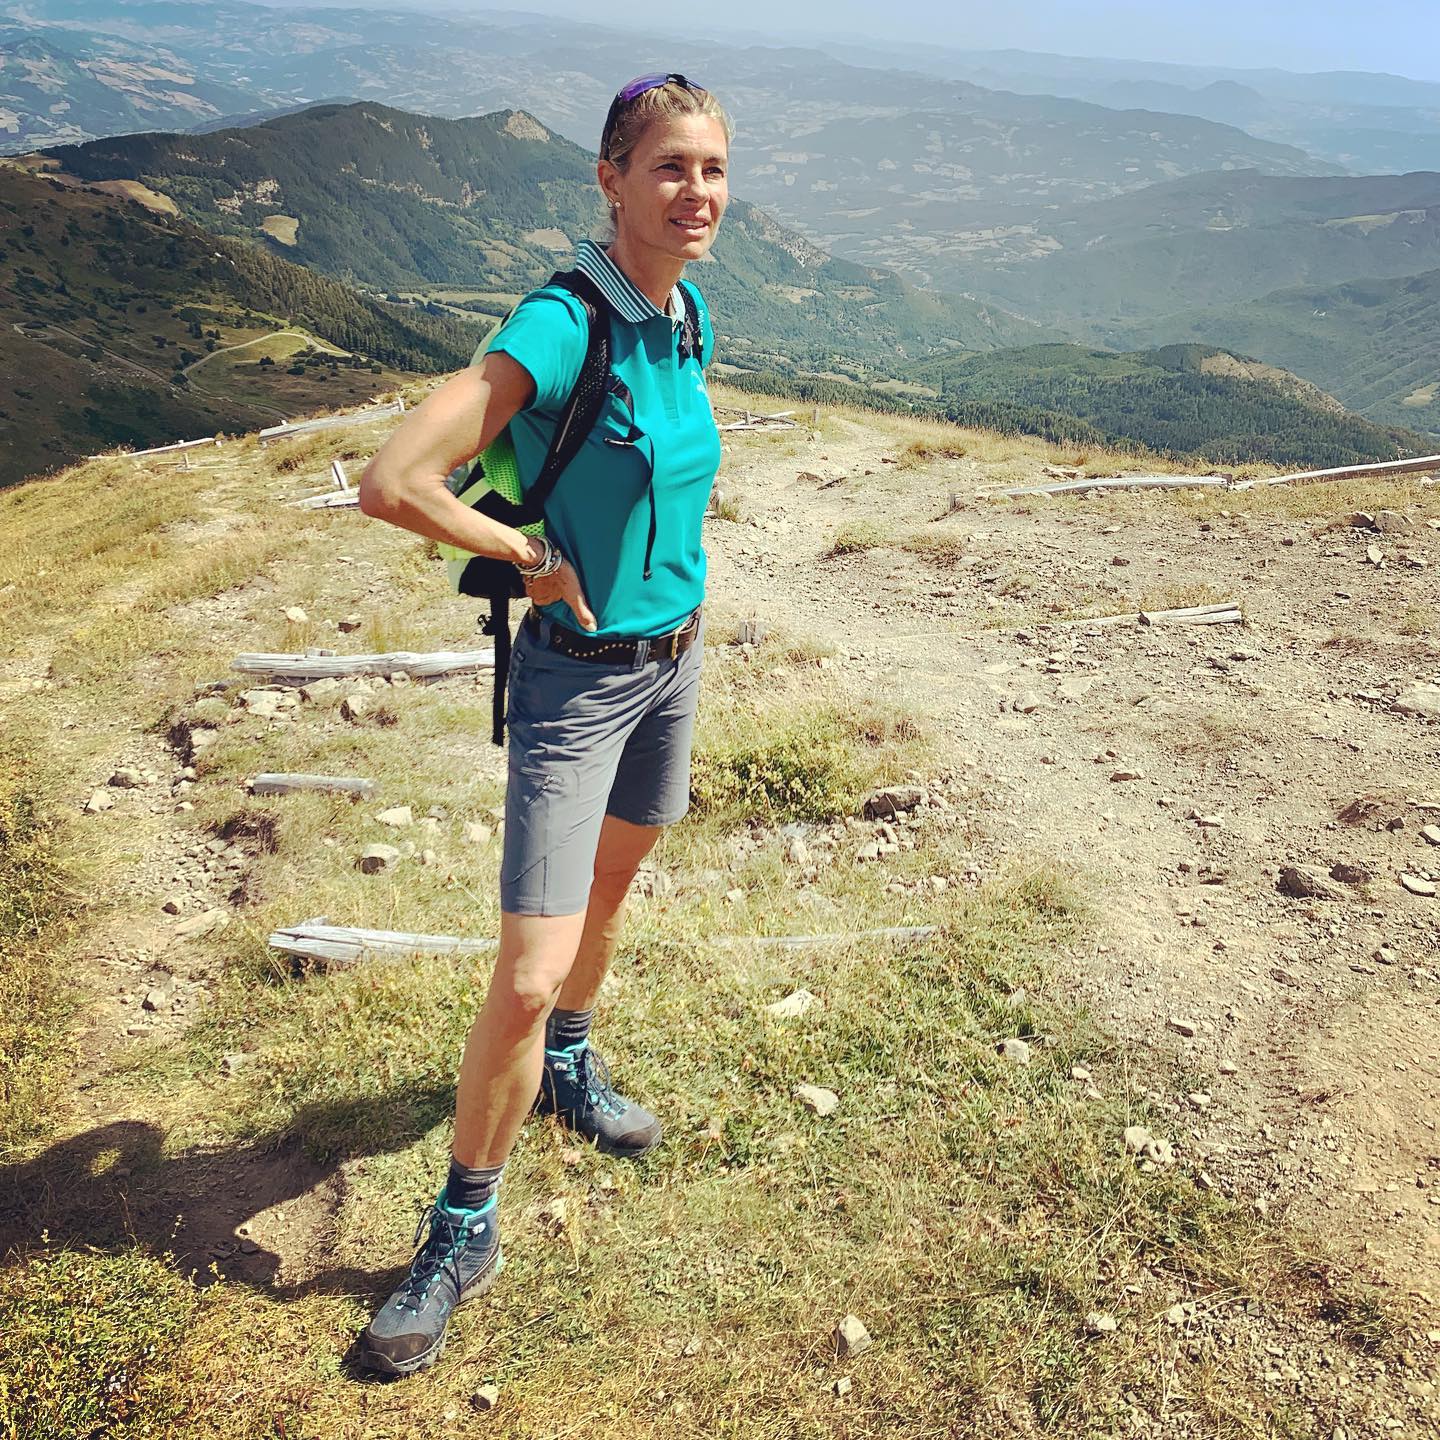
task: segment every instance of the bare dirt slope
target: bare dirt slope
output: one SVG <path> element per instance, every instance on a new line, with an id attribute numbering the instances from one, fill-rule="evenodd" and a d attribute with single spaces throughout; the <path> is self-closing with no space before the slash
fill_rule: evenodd
<path id="1" fill-rule="evenodd" d="M 1071 975 L 1075 992 L 1135 1049 L 1180 1050 L 1193 1073 L 1193 1090 L 1173 1097 L 1216 1185 L 1300 1218 L 1355 1252 L 1362 1272 L 1429 1308 L 1440 1299 L 1440 899 L 1410 893 L 1397 877 L 1440 877 L 1440 716 L 1403 713 L 1440 699 L 1414 687 L 1440 681 L 1440 544 L 1435 487 L 1415 480 L 1409 505 L 1377 515 L 1387 533 L 1351 523 L 1353 499 L 1335 485 L 1283 501 L 1253 492 L 1196 501 L 1158 494 L 1018 503 L 975 498 L 983 466 L 954 456 L 916 465 L 878 429 L 837 418 L 826 433 L 796 444 L 738 434 L 725 472 L 743 521 L 716 526 L 710 546 L 714 595 L 835 647 L 838 662 L 930 715 L 983 801 L 993 864 L 1016 852 L 1047 855 L 1094 878 L 1102 939 Z M 1044 624 L 1057 611 L 1102 612 L 1239 600 L 1244 626 Z M 913 537 L 922 554 L 893 543 L 826 555 L 847 531 Z M 1314 897 L 1287 896 L 1287 866 L 1312 873 Z M 1310 512 L 1304 519 L 1262 513 L 1276 504 Z"/>

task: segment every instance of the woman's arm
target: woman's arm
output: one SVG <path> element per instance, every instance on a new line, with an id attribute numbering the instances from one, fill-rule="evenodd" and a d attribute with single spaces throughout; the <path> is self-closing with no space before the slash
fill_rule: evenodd
<path id="1" fill-rule="evenodd" d="M 505 353 L 496 352 L 450 378 L 410 413 L 366 467 L 360 482 L 360 508 L 364 513 L 469 552 L 522 565 L 534 564 L 544 555 L 544 544 L 459 502 L 446 486 L 453 469 L 480 454 L 534 395 L 535 385 L 529 371 Z M 571 562 L 566 560 L 555 574 L 525 584 L 528 595 L 537 605 L 563 600 L 585 629 L 594 630 L 596 623 Z"/>
<path id="2" fill-rule="evenodd" d="M 496 353 L 451 377 L 409 414 L 367 466 L 360 481 L 360 510 L 433 540 L 452 544 L 472 553 L 527 565 L 538 556 L 542 548 L 513 528 L 482 515 L 457 500 L 448 490 L 446 480 L 455 467 L 478 456 L 534 395 L 534 383 L 529 373 L 507 354 Z"/>

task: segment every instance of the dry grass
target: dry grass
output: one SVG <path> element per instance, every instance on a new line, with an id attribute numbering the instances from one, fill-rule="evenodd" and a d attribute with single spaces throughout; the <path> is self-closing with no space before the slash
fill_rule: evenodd
<path id="1" fill-rule="evenodd" d="M 895 466 L 901 471 L 926 467 L 938 460 L 952 460 L 964 458 L 967 452 L 963 445 L 957 443 L 949 446 L 938 446 L 926 440 L 913 440 L 901 450 Z"/>
<path id="2" fill-rule="evenodd" d="M 1362 479 L 1256 488 L 1240 493 L 1208 490 L 1167 492 L 1164 496 L 1112 497 L 1087 504 L 1110 506 L 1121 500 L 1140 501 L 1153 506 L 1157 501 L 1174 506 L 1179 513 L 1198 519 L 1231 517 L 1304 522 L 1332 522 L 1360 510 L 1371 514 L 1383 509 L 1400 509 L 1422 521 L 1440 517 L 1440 486 L 1423 485 L 1419 476 L 1386 480 Z"/>
<path id="3" fill-rule="evenodd" d="M 912 532 L 901 541 L 902 547 L 909 552 L 942 567 L 954 566 L 970 553 L 968 535 L 957 533 L 952 529 L 929 529 Z"/>
<path id="4" fill-rule="evenodd" d="M 961 458 L 986 468 L 1023 461 L 1027 476 L 1035 465 L 1083 466 L 1088 474 L 1135 472 L 1156 473 L 1186 473 L 1194 467 L 1160 460 L 1138 459 L 1134 454 L 1054 445 L 1035 437 L 964 428 L 934 419 L 880 413 L 843 405 L 819 406 L 821 439 L 841 439 L 853 434 L 855 425 L 889 439 L 899 451 L 896 462 L 915 469 L 937 458 Z M 756 398 L 713 382 L 709 389 L 716 403 L 744 409 L 748 400 L 750 410 L 755 410 Z M 1276 473 L 1264 467 L 1241 467 L 1267 474 Z M 777 437 L 747 436 L 747 440 Z"/>
<path id="5" fill-rule="evenodd" d="M 838 529 L 825 553 L 831 558 L 849 555 L 884 546 L 892 542 L 891 532 L 877 521 L 862 519 L 845 523 Z"/>
<path id="6" fill-rule="evenodd" d="M 16 1155 L 46 1125 L 71 1062 L 68 1029 L 74 991 L 64 983 L 58 958 L 69 938 L 68 923 L 78 907 L 83 875 L 76 841 L 57 804 L 63 777 L 44 753 L 43 742 L 33 723 L 10 716 L 0 738 L 0 953 L 5 957 L 0 969 L 0 1164 Z"/>
<path id="7" fill-rule="evenodd" d="M 127 1177 L 57 1189 L 73 1220 L 11 1254 L 0 1274 L 0 1434 L 347 1439 L 619 1433 L 637 1437 L 966 1437 L 1009 1429 L 1066 1436 L 1106 1433 L 1126 1394 L 1181 1397 L 1203 1436 L 1297 1436 L 1311 1424 L 1267 1388 L 1243 1346 L 1180 1355 L 1159 1316 L 1180 1296 L 1234 1315 L 1249 1296 L 1279 1319 L 1256 1335 L 1287 1341 L 1322 1301 L 1309 1249 L 1176 1170 L 1143 1176 L 1118 1143 L 1126 1123 L 1169 1124 L 1142 1099 L 1146 1084 L 1167 1087 L 1163 1057 L 1128 1055 L 1088 1017 L 1051 995 L 1048 976 L 1089 923 L 1073 881 L 1031 856 L 980 889 L 917 883 L 967 869 L 965 834 L 934 824 L 887 864 L 855 864 L 848 839 L 821 850 L 820 815 L 853 815 L 865 785 L 926 770 L 931 752 L 905 714 L 826 684 L 823 650 L 781 632 L 745 652 L 714 637 L 699 740 L 697 817 L 666 838 L 656 860 L 670 891 L 636 902 L 601 1015 L 604 1043 L 629 1089 L 663 1110 L 668 1143 L 635 1168 L 568 1148 L 552 1125 L 530 1123 L 505 1178 L 506 1277 L 491 1299 L 459 1314 L 444 1362 L 422 1380 L 387 1388 L 357 1383 L 343 1357 L 408 1254 L 416 1205 L 432 1196 L 447 1154 L 455 1059 L 487 978 L 487 964 L 427 961 L 326 974 L 282 966 L 264 944 L 269 927 L 310 914 L 390 928 L 491 935 L 498 844 L 464 845 L 463 822 L 488 817 L 503 791 L 503 758 L 488 747 L 488 687 L 467 681 L 376 692 L 389 724 L 349 725 L 318 705 L 277 726 L 193 689 L 236 649 L 319 641 L 339 614 L 365 616 L 353 645 L 436 644 L 473 633 L 473 608 L 446 597 L 421 545 L 352 516 L 279 515 L 263 489 L 279 459 L 242 442 L 204 483 L 161 473 L 145 498 L 78 473 L 0 498 L 13 540 L 0 606 L 76 685 L 59 698 L 83 731 L 85 764 L 100 764 L 136 725 L 214 728 L 189 816 L 194 835 L 250 835 L 244 904 L 207 954 L 221 976 L 206 1014 L 186 1031 L 125 1049 L 102 1068 L 86 1101 L 155 1127 L 155 1151 Z M 176 1197 L 237 1192 L 287 1145 L 301 1146 L 333 1182 L 322 1224 L 277 1280 L 196 1279 L 169 1262 Z M 364 773 L 381 782 L 381 801 L 246 798 L 242 782 L 260 768 Z M 365 877 L 354 866 L 382 805 L 407 804 L 436 822 L 410 833 L 438 862 Z M 932 941 L 777 951 L 722 947 L 717 938 L 933 924 Z M 98 817 L 59 850 L 92 849 L 91 893 L 103 895 L 143 835 L 123 815 Z M 33 953 L 51 981 L 5 994 L 51 1040 L 64 1032 L 44 1001 L 62 952 L 36 930 Z M 59 1175 L 37 1133 L 66 1100 L 50 1069 L 51 1113 L 30 1113 L 31 1195 Z M 861 1315 L 878 1341 L 866 1357 L 838 1364 L 829 1331 L 847 1310 Z M 134 1200 L 128 1234 L 100 1236 L 86 1209 L 118 1186 Z M 785 858 L 784 820 L 803 825 L 823 862 L 808 883 Z M 775 1022 L 762 1007 L 802 984 L 821 1001 L 801 1022 Z M 54 691 L 18 697 L 43 753 L 56 716 Z M 842 1108 L 823 1122 L 792 1099 L 801 1080 L 835 1088 Z M 1361 1297 L 1336 1345 L 1376 1343 L 1383 1322 Z M 82 552 L 47 591 L 42 569 L 58 540 Z M 1028 1068 L 1000 1061 L 995 1042 L 1022 1034 L 1035 1048 Z M 501 1408 L 480 1420 L 468 1399 L 487 1378 L 501 1384 Z M 1068 1075 L 1075 1061 L 1091 1065 L 1105 1098 L 1086 1103 Z M 1114 1337 L 1086 1334 L 1091 1309 L 1119 1317 Z M 288 635 L 282 609 L 297 603 L 312 620 Z M 237 1051 L 250 1061 L 223 1079 L 219 1057 Z M 568 1209 L 558 1229 L 540 1211 L 557 1197 Z M 66 1124 L 86 1136 L 88 1105 Z"/>
<path id="8" fill-rule="evenodd" d="M 1440 631 L 1440 613 L 1434 606 L 1422 604 L 1410 604 L 1399 617 L 1397 625 L 1397 633 L 1406 637 L 1435 636 Z"/>

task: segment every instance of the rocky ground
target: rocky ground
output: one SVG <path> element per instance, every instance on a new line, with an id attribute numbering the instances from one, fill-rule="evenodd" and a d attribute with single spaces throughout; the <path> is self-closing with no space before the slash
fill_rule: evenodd
<path id="1" fill-rule="evenodd" d="M 1425 1307 L 1440 1326 L 1440 666 L 1440 537 L 1431 506 L 1364 516 L 1346 508 L 1298 520 L 1249 513 L 1243 492 L 1195 511 L 1165 495 L 1002 504 L 974 497 L 983 471 L 961 457 L 901 470 L 894 442 L 863 425 L 844 423 L 780 461 L 742 434 L 726 471 L 743 523 L 716 525 L 710 545 L 714 594 L 768 622 L 834 646 L 837 664 L 927 713 L 946 737 L 944 751 L 983 799 L 985 850 L 995 866 L 1016 852 L 1049 857 L 1098 880 L 1100 942 L 1073 962 L 1073 991 L 1133 1047 L 1180 1050 L 1196 1077 L 1194 1089 L 1170 1098 L 1182 1142 L 1202 1156 L 1210 1183 L 1302 1220 L 1356 1250 L 1366 1275 Z M 1042 624 L 1054 608 L 1137 609 L 1238 600 L 1244 624 Z M 897 535 L 921 533 L 931 556 L 886 544 L 827 558 L 830 537 L 865 521 Z"/>

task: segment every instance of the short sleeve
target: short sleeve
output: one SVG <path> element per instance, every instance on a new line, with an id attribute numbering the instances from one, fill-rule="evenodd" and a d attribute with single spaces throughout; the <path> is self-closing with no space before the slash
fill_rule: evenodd
<path id="1" fill-rule="evenodd" d="M 536 387 L 536 395 L 527 409 L 542 411 L 562 410 L 579 376 L 588 346 L 588 322 L 578 301 L 570 294 L 546 287 L 529 293 L 484 347 L 485 353 L 506 353 L 531 375 Z"/>

